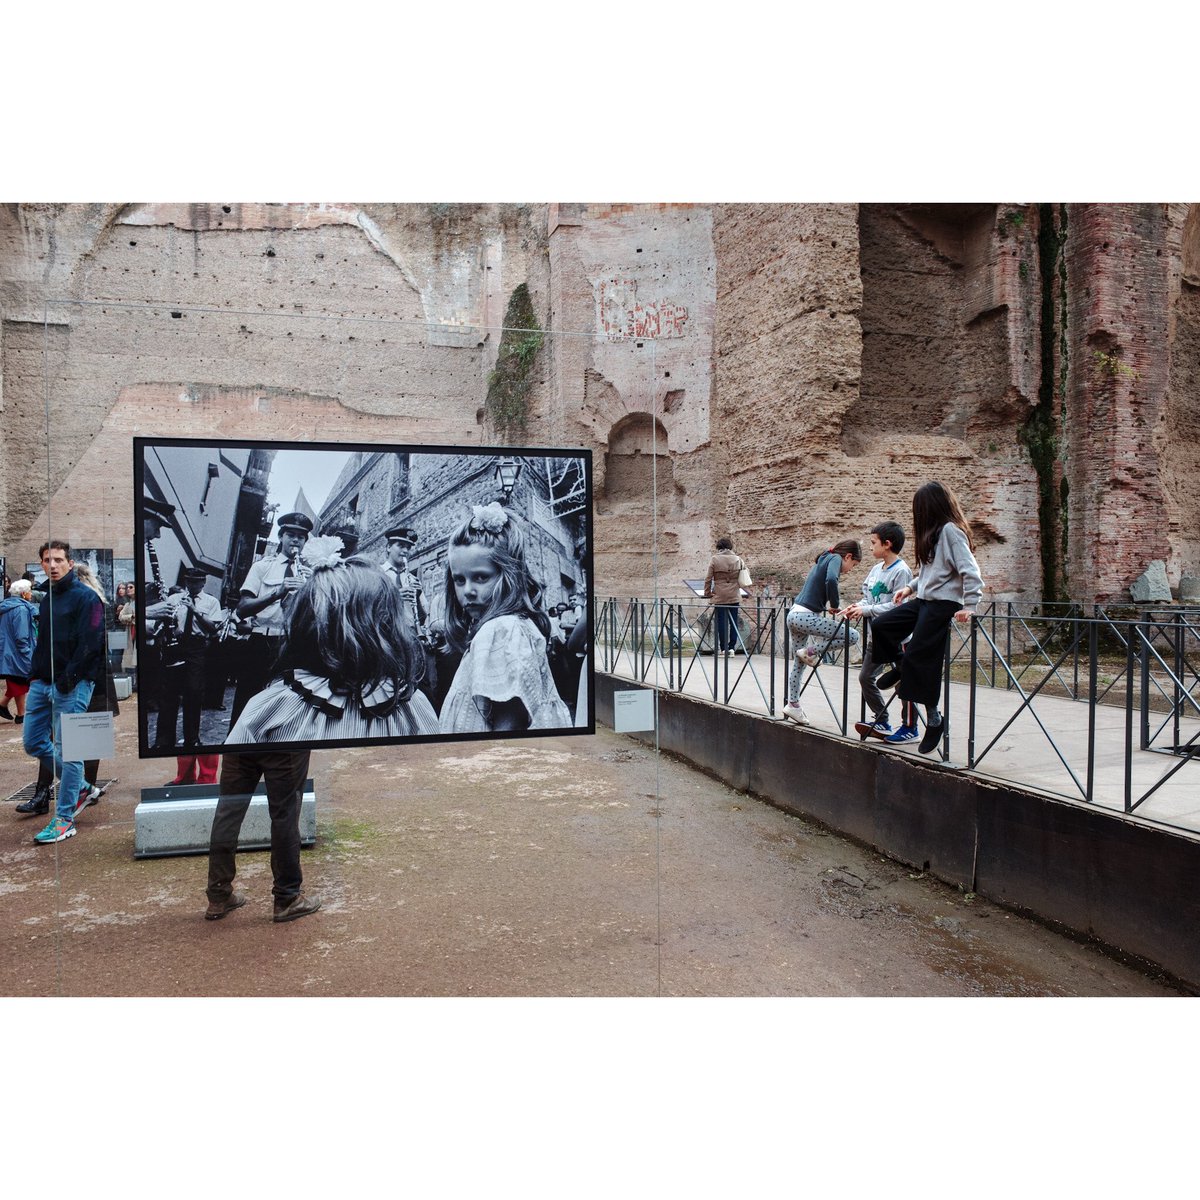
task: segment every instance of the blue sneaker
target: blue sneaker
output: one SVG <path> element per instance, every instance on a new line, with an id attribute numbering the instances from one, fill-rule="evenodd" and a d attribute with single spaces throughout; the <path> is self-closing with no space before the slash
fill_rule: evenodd
<path id="1" fill-rule="evenodd" d="M 74 822 L 55 816 L 44 829 L 35 834 L 33 839 L 36 843 L 43 844 L 57 843 L 74 836 L 76 832 Z"/>
<path id="2" fill-rule="evenodd" d="M 918 732 L 916 728 L 905 725 L 901 725 L 896 732 L 885 738 L 886 743 L 896 745 L 907 744 L 918 740 Z"/>

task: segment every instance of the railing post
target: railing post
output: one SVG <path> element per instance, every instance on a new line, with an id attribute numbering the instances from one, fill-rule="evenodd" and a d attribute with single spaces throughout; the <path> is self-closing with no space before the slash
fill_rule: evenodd
<path id="1" fill-rule="evenodd" d="M 943 720 L 945 724 L 943 736 L 941 740 L 940 756 L 943 762 L 948 761 L 949 757 L 949 744 L 951 731 L 950 718 L 950 682 L 951 660 L 952 630 L 948 628 L 945 642 L 943 680 Z"/>
<path id="2" fill-rule="evenodd" d="M 644 682 L 644 649 L 642 637 L 643 621 L 643 602 L 639 597 L 632 600 L 633 614 L 631 634 L 634 640 L 634 660 L 635 678 L 640 682 Z"/>
<path id="3" fill-rule="evenodd" d="M 714 637 L 714 655 L 719 655 L 723 681 L 723 703 L 728 704 L 729 696 L 729 667 L 730 657 L 725 651 L 716 649 L 719 639 Z M 719 635 L 720 625 L 716 618 L 716 607 L 714 604 L 714 628 Z"/>
<path id="4" fill-rule="evenodd" d="M 784 681 L 783 687 L 785 692 L 789 684 L 792 661 L 791 634 L 787 618 L 787 614 L 790 610 L 790 605 L 785 609 L 781 608 L 783 615 L 783 653 L 782 657 Z"/>
<path id="5" fill-rule="evenodd" d="M 778 610 L 773 608 L 770 615 L 770 635 L 769 639 L 770 651 L 768 706 L 769 715 L 775 717 L 776 644 L 776 621 Z"/>
<path id="6" fill-rule="evenodd" d="M 721 656 L 719 651 L 716 647 L 716 609 L 710 604 L 708 610 L 708 640 L 713 649 L 713 701 L 717 701 L 720 694 L 719 686 L 721 674 Z"/>
<path id="7" fill-rule="evenodd" d="M 843 617 L 842 641 L 843 645 L 842 677 L 843 690 L 840 723 L 840 730 L 843 736 L 846 736 L 848 725 L 848 707 L 850 652 L 850 622 Z"/>
<path id="8" fill-rule="evenodd" d="M 1150 647 L 1152 639 L 1150 622 L 1147 621 L 1140 648 L 1140 670 L 1139 674 L 1141 691 L 1140 716 L 1140 749 L 1144 750 L 1148 748 L 1150 739 L 1149 726 L 1149 713 Z"/>
<path id="9" fill-rule="evenodd" d="M 1076 623 L 1076 633 L 1074 641 L 1074 662 L 1073 667 L 1074 671 L 1071 700 L 1078 699 L 1079 689 L 1079 662 L 1080 661 L 1078 627 Z M 1067 618 L 1074 623 L 1077 610 L 1077 606 L 1073 601 Z"/>
<path id="10" fill-rule="evenodd" d="M 1005 660 L 1010 668 L 1006 673 L 1006 690 L 1011 690 L 1012 686 L 1012 611 L 1013 607 L 1012 602 L 1008 600 L 1007 605 L 1006 638 Z"/>
<path id="11" fill-rule="evenodd" d="M 615 596 L 609 598 L 606 615 L 608 635 L 606 639 L 608 659 L 605 669 L 611 673 L 615 671 L 615 659 L 616 623 L 615 612 L 617 600 Z"/>
<path id="12" fill-rule="evenodd" d="M 673 662 L 677 659 L 677 668 L 676 677 L 678 681 L 678 690 L 682 692 L 684 675 L 682 642 L 684 618 L 683 611 L 684 600 L 680 600 L 679 604 L 674 607 L 675 623 L 675 633 L 672 645 Z"/>
<path id="13" fill-rule="evenodd" d="M 996 622 L 997 620 L 995 603 L 992 603 L 990 612 L 991 620 L 990 657 L 991 664 L 990 681 L 990 685 L 994 690 L 996 678 Z"/>
<path id="14" fill-rule="evenodd" d="M 1133 622 L 1130 626 L 1127 641 L 1126 686 L 1126 714 L 1124 744 L 1124 812 L 1132 812 L 1132 757 L 1134 694 L 1135 644 L 1137 637 L 1137 623 Z"/>
<path id="15" fill-rule="evenodd" d="M 609 613 L 611 630 L 610 637 L 610 670 L 615 672 L 619 657 L 618 639 L 619 635 L 619 622 L 617 612 L 617 599 L 614 595 L 610 601 Z"/>
<path id="16" fill-rule="evenodd" d="M 1175 679 L 1173 706 L 1173 752 L 1179 752 L 1181 731 L 1180 726 L 1180 713 L 1183 701 L 1181 691 L 1184 668 L 1184 627 L 1183 614 L 1177 611 L 1174 615 L 1175 633 L 1174 673 Z"/>
<path id="17" fill-rule="evenodd" d="M 1087 773 L 1085 800 L 1092 803 L 1094 792 L 1095 737 L 1096 725 L 1096 711 L 1098 680 L 1098 623 L 1093 619 L 1088 624 L 1089 683 Z"/>
<path id="18" fill-rule="evenodd" d="M 970 624 L 970 654 L 971 670 L 969 690 L 969 712 L 967 762 L 968 769 L 973 769 L 974 765 L 976 718 L 977 686 L 975 673 L 977 657 L 978 636 L 976 619 L 972 618 Z"/>

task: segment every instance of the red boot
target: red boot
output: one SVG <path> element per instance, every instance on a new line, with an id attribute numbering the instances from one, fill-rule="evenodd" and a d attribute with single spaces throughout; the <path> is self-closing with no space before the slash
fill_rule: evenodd
<path id="1" fill-rule="evenodd" d="M 220 757 L 219 755 L 201 755 L 196 757 L 196 782 L 202 784 L 210 784 L 216 782 Z"/>
<path id="2" fill-rule="evenodd" d="M 167 786 L 189 784 L 196 782 L 197 759 L 193 756 L 178 756 L 176 777 L 170 781 Z"/>

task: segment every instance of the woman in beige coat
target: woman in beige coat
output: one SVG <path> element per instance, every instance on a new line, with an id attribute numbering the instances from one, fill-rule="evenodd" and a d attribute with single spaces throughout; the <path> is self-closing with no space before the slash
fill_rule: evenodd
<path id="1" fill-rule="evenodd" d="M 733 543 L 729 537 L 721 537 L 716 544 L 716 552 L 711 559 L 704 585 L 704 597 L 712 599 L 715 611 L 715 630 L 714 653 L 719 651 L 729 654 L 734 648 L 738 639 L 738 617 L 741 595 L 741 588 L 738 581 L 739 575 L 744 566 L 742 559 L 733 552 Z"/>

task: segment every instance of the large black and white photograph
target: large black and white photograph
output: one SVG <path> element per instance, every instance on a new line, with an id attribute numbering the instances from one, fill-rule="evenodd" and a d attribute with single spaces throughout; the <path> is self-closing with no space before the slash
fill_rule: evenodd
<path id="1" fill-rule="evenodd" d="M 143 758 L 218 753 L 235 747 L 306 748 L 395 742 L 593 733 L 591 459 L 589 450 L 431 447 L 136 438 L 134 444 L 138 556 L 134 600 L 140 705 L 139 750 Z"/>

